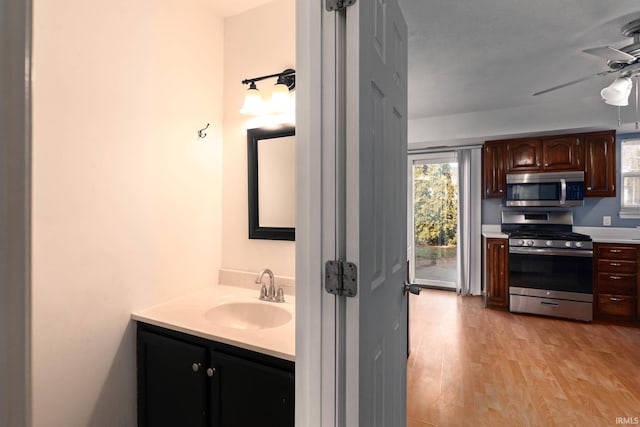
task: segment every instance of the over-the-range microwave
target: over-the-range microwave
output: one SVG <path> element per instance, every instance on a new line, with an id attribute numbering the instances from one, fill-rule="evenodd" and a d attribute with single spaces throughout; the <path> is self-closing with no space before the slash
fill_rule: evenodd
<path id="1" fill-rule="evenodd" d="M 568 207 L 584 205 L 584 172 L 578 171 L 570 172 L 517 173 L 506 175 L 506 186 L 505 205 L 523 207 Z"/>

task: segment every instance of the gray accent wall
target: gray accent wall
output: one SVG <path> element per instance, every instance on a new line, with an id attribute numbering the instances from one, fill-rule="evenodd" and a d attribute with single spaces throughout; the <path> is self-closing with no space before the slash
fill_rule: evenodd
<path id="1" fill-rule="evenodd" d="M 611 226 L 616 227 L 630 227 L 628 228 L 640 227 L 640 219 L 621 219 L 619 216 L 621 187 L 620 176 L 619 172 L 617 174 L 617 196 L 614 198 L 589 198 L 585 199 L 585 204 L 581 207 L 576 207 L 572 209 L 574 214 L 574 225 L 579 226 L 588 226 L 593 227 L 602 226 L 602 216 L 611 216 Z M 509 209 L 519 210 L 512 208 L 507 208 L 502 206 L 502 200 L 496 199 L 484 199 L 482 202 L 482 224 L 500 224 L 500 215 L 502 210 Z M 627 139 L 635 139 L 640 138 L 640 132 L 630 134 L 618 135 L 616 139 L 616 160 L 617 170 L 619 171 L 620 167 L 620 141 Z"/>

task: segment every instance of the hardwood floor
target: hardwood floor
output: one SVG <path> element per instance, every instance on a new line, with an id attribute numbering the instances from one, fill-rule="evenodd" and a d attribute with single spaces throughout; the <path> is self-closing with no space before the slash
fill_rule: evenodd
<path id="1" fill-rule="evenodd" d="M 624 326 L 593 324 L 508 313 L 485 308 L 481 297 L 459 296 L 453 292 L 424 290 L 419 296 L 410 296 L 410 341 L 411 353 L 408 363 L 408 427 L 437 426 L 545 426 L 615 426 L 624 424 L 616 417 L 630 417 L 625 424 L 640 424 L 640 329 Z"/>

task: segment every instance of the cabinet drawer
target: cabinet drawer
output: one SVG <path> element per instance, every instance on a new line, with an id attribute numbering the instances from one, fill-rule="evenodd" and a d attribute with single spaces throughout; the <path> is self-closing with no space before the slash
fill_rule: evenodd
<path id="1" fill-rule="evenodd" d="M 615 259 L 619 259 L 636 260 L 637 258 L 636 248 L 627 246 L 599 246 L 597 252 L 597 257 L 600 258 Z"/>
<path id="2" fill-rule="evenodd" d="M 615 294 L 621 294 L 631 296 L 635 296 L 636 291 L 637 277 L 636 275 L 617 274 L 607 273 L 598 273 L 598 293 Z"/>
<path id="3" fill-rule="evenodd" d="M 598 260 L 598 265 L 597 267 L 599 272 L 620 273 L 635 274 L 637 269 L 637 261 L 604 259 L 605 260 Z"/>
<path id="4" fill-rule="evenodd" d="M 635 298 L 629 296 L 612 294 L 599 294 L 597 299 L 598 307 L 598 314 L 604 317 L 613 317 L 621 319 L 628 319 L 630 320 L 635 318 L 636 304 Z"/>

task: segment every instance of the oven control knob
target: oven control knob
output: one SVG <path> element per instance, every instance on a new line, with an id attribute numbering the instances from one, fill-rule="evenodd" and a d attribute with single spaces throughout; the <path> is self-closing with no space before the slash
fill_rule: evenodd
<path id="1" fill-rule="evenodd" d="M 575 245 L 577 248 L 581 248 L 583 246 L 582 242 L 579 242 L 579 241 L 575 243 Z"/>
<path id="2" fill-rule="evenodd" d="M 547 240 L 546 242 L 546 246 L 552 246 L 553 244 L 554 243 L 550 240 Z"/>
<path id="3" fill-rule="evenodd" d="M 518 240 L 518 246 L 525 246 L 525 241 L 521 239 L 522 240 Z"/>
<path id="4" fill-rule="evenodd" d="M 567 247 L 571 247 L 571 243 L 572 242 L 568 241 L 566 243 L 565 241 L 565 246 Z"/>
<path id="5" fill-rule="evenodd" d="M 534 245 L 534 241 L 532 240 L 528 240 L 527 242 L 527 246 L 532 246 Z"/>

